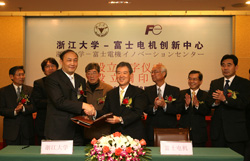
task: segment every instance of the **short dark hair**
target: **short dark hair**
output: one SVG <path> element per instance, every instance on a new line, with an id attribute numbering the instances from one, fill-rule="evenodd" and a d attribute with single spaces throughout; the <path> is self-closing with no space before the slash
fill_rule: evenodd
<path id="1" fill-rule="evenodd" d="M 25 74 L 25 71 L 23 67 L 24 66 L 15 66 L 11 68 L 10 67 L 9 74 L 10 75 L 15 75 L 16 71 L 20 69 L 24 71 Z"/>
<path id="2" fill-rule="evenodd" d="M 200 71 L 194 70 L 193 70 L 189 72 L 188 76 L 192 74 L 199 74 L 199 75 L 198 77 L 201 82 L 203 79 L 203 75 Z"/>
<path id="3" fill-rule="evenodd" d="M 100 73 L 100 67 L 98 63 L 89 63 L 85 68 L 85 73 L 86 73 L 90 70 L 95 69 L 99 72 L 97 73 Z"/>
<path id="4" fill-rule="evenodd" d="M 238 58 L 234 55 L 227 54 L 223 56 L 221 60 L 220 65 L 222 65 L 222 62 L 227 59 L 232 59 L 235 66 L 239 65 L 238 64 Z"/>
<path id="5" fill-rule="evenodd" d="M 42 61 L 44 62 L 41 63 L 41 67 L 44 72 L 45 68 L 45 67 L 49 61 L 51 64 L 57 65 L 56 66 L 57 70 L 59 66 L 57 62 L 54 58 L 50 57 L 48 58 Z"/>
<path id="6" fill-rule="evenodd" d="M 72 52 L 76 54 L 78 58 L 78 54 L 74 51 L 69 49 L 64 51 L 60 54 L 60 59 L 63 60 L 64 55 L 69 52 Z"/>
<path id="7" fill-rule="evenodd" d="M 116 71 L 117 73 L 117 69 L 120 67 L 124 67 L 124 66 L 128 67 L 130 75 L 131 74 L 133 73 L 133 70 L 130 64 L 131 63 L 125 62 L 120 62 L 116 67 Z"/>

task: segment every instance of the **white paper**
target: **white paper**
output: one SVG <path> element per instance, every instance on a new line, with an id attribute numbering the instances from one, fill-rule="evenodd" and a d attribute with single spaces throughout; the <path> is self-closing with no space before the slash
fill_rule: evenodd
<path id="1" fill-rule="evenodd" d="M 43 140 L 41 144 L 41 154 L 73 154 L 73 140 L 52 140 L 54 141 Z"/>
<path id="2" fill-rule="evenodd" d="M 160 141 L 160 151 L 161 155 L 193 155 L 193 151 L 192 142 L 190 141 Z"/>

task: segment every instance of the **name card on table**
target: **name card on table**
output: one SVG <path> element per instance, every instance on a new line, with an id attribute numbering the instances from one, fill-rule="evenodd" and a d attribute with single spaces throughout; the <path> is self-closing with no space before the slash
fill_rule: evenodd
<path id="1" fill-rule="evenodd" d="M 73 152 L 73 140 L 43 140 L 41 144 L 41 154 L 72 154 Z"/>
<path id="2" fill-rule="evenodd" d="M 160 151 L 161 155 L 193 155 L 193 151 L 192 142 L 190 141 L 160 141 Z"/>

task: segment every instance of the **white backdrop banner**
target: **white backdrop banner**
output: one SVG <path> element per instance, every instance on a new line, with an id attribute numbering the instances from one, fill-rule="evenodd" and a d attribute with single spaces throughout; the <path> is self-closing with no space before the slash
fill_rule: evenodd
<path id="1" fill-rule="evenodd" d="M 88 63 L 93 62 L 99 63 L 101 68 L 101 80 L 113 86 L 117 86 L 115 75 L 115 68 L 118 63 L 122 61 L 127 61 L 133 66 L 134 74 L 131 83 L 141 87 L 148 86 L 154 84 L 151 78 L 150 72 L 154 64 L 161 63 L 167 67 L 168 73 L 166 82 L 172 85 L 180 87 L 180 89 L 188 88 L 187 81 L 188 73 L 192 70 L 198 70 L 202 72 L 204 76 L 203 84 L 201 88 L 205 90 L 209 90 L 209 85 L 211 80 L 222 76 L 220 68 L 220 60 L 224 54 L 232 54 L 232 17 L 65 17 L 46 18 L 36 17 L 26 18 L 25 35 L 26 40 L 25 47 L 25 56 L 26 84 L 33 85 L 33 81 L 44 76 L 40 66 L 41 62 L 48 57 L 54 57 L 59 62 L 59 55 L 63 50 L 71 49 L 77 52 L 79 56 L 79 63 L 77 73 L 85 77 L 85 67 Z"/>

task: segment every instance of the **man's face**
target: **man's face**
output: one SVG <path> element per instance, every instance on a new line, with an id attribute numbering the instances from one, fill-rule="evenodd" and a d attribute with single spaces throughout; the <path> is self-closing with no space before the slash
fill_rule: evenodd
<path id="1" fill-rule="evenodd" d="M 100 77 L 100 73 L 97 73 L 99 72 L 95 69 L 90 69 L 92 70 L 88 70 L 86 74 L 86 77 L 87 79 L 90 84 L 94 84 L 98 83 L 99 77 Z"/>
<path id="2" fill-rule="evenodd" d="M 78 57 L 75 53 L 70 51 L 71 52 L 66 53 L 63 58 L 63 60 L 60 60 L 60 62 L 62 66 L 62 70 L 68 74 L 71 75 L 74 73 L 77 68 L 78 64 Z"/>
<path id="3" fill-rule="evenodd" d="M 118 67 L 116 72 L 116 76 L 117 82 L 118 82 L 120 87 L 123 88 L 124 88 L 129 84 L 131 77 L 131 73 L 130 75 L 129 70 L 127 66 L 123 66 L 125 67 Z"/>
<path id="4" fill-rule="evenodd" d="M 25 80 L 25 75 L 24 70 L 20 69 L 18 69 L 15 73 L 14 75 L 9 75 L 11 80 L 12 80 L 15 85 L 19 86 L 23 84 Z"/>
<path id="5" fill-rule="evenodd" d="M 225 77 L 228 79 L 235 75 L 236 71 L 238 68 L 238 66 L 235 66 L 232 59 L 225 59 L 222 63 L 221 67 L 222 73 L 224 76 Z"/>
<path id="6" fill-rule="evenodd" d="M 57 69 L 56 65 L 51 63 L 50 64 L 49 60 L 44 68 L 44 74 L 47 76 L 51 74 L 57 70 Z"/>
<path id="7" fill-rule="evenodd" d="M 151 75 L 152 79 L 155 83 L 159 81 L 164 81 L 165 79 L 166 72 L 165 74 L 165 72 L 161 72 L 161 67 L 159 66 L 155 66 L 152 68 Z"/>
<path id="8" fill-rule="evenodd" d="M 190 88 L 190 89 L 195 90 L 199 88 L 202 83 L 202 81 L 200 81 L 199 76 L 199 74 L 197 73 L 193 74 L 190 74 L 188 77 L 188 84 Z"/>

